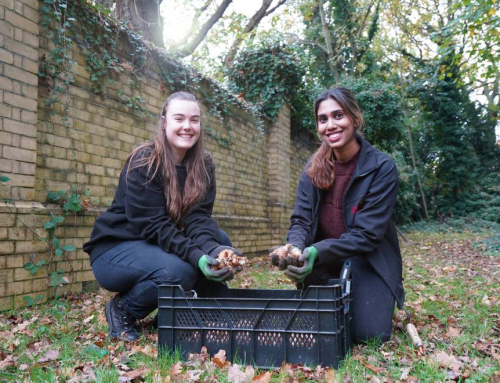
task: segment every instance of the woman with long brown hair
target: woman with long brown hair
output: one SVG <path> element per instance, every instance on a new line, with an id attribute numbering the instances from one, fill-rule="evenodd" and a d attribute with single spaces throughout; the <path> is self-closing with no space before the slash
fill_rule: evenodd
<path id="1" fill-rule="evenodd" d="M 216 193 L 214 164 L 211 155 L 203 149 L 200 108 L 195 97 L 188 92 L 177 92 L 167 98 L 160 116 L 156 138 L 139 146 L 130 155 L 120 176 L 119 183 L 111 207 L 96 220 L 90 241 L 84 245 L 84 249 L 89 255 L 95 277 L 103 288 L 119 293 L 106 304 L 106 316 L 109 326 L 109 337 L 133 341 L 141 334 L 136 321 L 142 319 L 157 308 L 159 284 L 179 284 L 186 290 L 194 289 L 200 272 L 209 280 L 220 282 L 230 280 L 234 274 L 227 267 L 220 270 L 213 270 L 211 266 L 218 265 L 216 257 L 224 249 L 231 248 L 229 239 L 211 216 Z"/>
<path id="2" fill-rule="evenodd" d="M 314 109 L 318 135 L 322 143 L 307 165 L 301 177 L 297 190 L 296 202 L 287 239 L 286 252 L 299 254 L 298 260 L 290 255 L 281 258 L 273 257 L 273 263 L 278 266 L 301 288 L 313 285 L 325 285 L 331 279 L 338 279 L 345 261 L 349 260 L 351 264 L 354 341 L 363 342 L 374 338 L 384 342 L 390 339 L 395 301 L 400 308 L 405 300 L 402 282 L 402 262 L 396 230 L 391 217 L 396 200 L 398 179 L 396 166 L 388 156 L 376 149 L 360 136 L 364 121 L 361 110 L 352 92 L 346 88 L 336 87 L 323 92 L 316 101 Z"/>

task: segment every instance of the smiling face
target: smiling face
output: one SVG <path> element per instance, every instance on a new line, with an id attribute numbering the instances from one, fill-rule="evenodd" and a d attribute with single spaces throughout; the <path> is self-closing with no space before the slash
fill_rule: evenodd
<path id="1" fill-rule="evenodd" d="M 340 105 L 333 98 L 329 97 L 320 103 L 317 112 L 317 131 L 320 139 L 326 143 L 329 147 L 333 149 L 336 159 L 340 161 L 344 161 L 349 159 L 356 154 L 360 146 L 355 137 L 355 123 L 351 117 L 347 115 Z"/>
<path id="2" fill-rule="evenodd" d="M 165 119 L 165 134 L 171 148 L 174 160 L 176 164 L 181 164 L 188 150 L 194 146 L 198 140 L 201 132 L 200 115 L 200 109 L 197 102 L 184 100 L 174 99 L 169 103 Z"/>

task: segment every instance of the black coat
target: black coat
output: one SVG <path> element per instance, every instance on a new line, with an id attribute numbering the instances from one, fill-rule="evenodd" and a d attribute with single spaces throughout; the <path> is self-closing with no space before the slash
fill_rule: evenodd
<path id="1" fill-rule="evenodd" d="M 212 160 L 208 164 L 210 183 L 203 198 L 194 206 L 184 218 L 184 230 L 180 229 L 171 218 L 165 209 L 164 182 L 159 171 L 151 181 L 147 171 L 147 166 L 137 167 L 131 170 L 127 178 L 128 161 L 121 174 L 114 199 L 110 208 L 96 219 L 90 240 L 82 247 L 90 256 L 91 264 L 100 255 L 111 248 L 125 241 L 143 240 L 161 247 L 165 252 L 175 254 L 196 267 L 201 255 L 208 254 L 218 246 L 218 226 L 216 221 L 211 217 L 216 193 L 215 169 Z M 185 180 L 187 175 L 185 166 L 176 166 L 179 185 L 183 191 Z"/>
<path id="2" fill-rule="evenodd" d="M 319 250 L 318 265 L 328 265 L 331 261 L 360 255 L 364 255 L 376 272 L 390 288 L 400 309 L 404 302 L 404 291 L 402 281 L 402 261 L 396 229 L 391 217 L 396 200 L 398 181 L 397 169 L 393 161 L 386 155 L 373 147 L 365 140 L 357 135 L 357 139 L 361 146 L 361 150 L 357 166 L 343 199 L 344 222 L 347 232 L 341 235 L 339 239 L 326 239 L 313 243 L 316 236 L 322 202 L 323 191 L 314 185 L 304 171 L 301 177 L 297 190 L 296 202 L 292 217 L 287 241 L 301 249 L 313 245 Z"/>

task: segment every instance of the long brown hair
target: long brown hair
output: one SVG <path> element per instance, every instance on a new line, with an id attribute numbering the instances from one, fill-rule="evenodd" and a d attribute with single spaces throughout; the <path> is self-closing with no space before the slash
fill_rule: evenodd
<path id="1" fill-rule="evenodd" d="M 333 183 L 335 175 L 334 168 L 334 154 L 333 149 L 329 147 L 327 143 L 323 141 L 320 146 L 311 159 L 307 169 L 306 173 L 310 178 L 313 184 L 319 188 L 325 190 L 331 187 Z M 331 98 L 337 102 L 341 107 L 346 115 L 352 120 L 356 133 L 359 133 L 365 122 L 360 107 L 351 90 L 343 87 L 334 87 L 323 92 L 316 100 L 314 105 L 314 109 L 316 125 L 318 125 L 318 112 L 321 102 Z"/>
<path id="2" fill-rule="evenodd" d="M 175 92 L 167 98 L 161 112 L 158 124 L 157 134 L 154 140 L 140 145 L 128 157 L 127 179 L 131 170 L 147 165 L 148 183 L 160 172 L 164 183 L 164 194 L 166 211 L 177 225 L 181 226 L 183 219 L 196 202 L 200 200 L 208 188 L 209 181 L 208 167 L 212 165 L 212 159 L 209 153 L 203 150 L 203 134 L 201 128 L 199 140 L 187 151 L 184 160 L 187 174 L 183 195 L 178 184 L 177 174 L 170 144 L 166 138 L 165 129 L 167 110 L 172 100 L 180 100 L 198 102 L 194 95 L 187 92 Z"/>

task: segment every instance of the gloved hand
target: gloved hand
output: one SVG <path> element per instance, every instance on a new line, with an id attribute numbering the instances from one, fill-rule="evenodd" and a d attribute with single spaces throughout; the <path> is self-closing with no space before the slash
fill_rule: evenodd
<path id="1" fill-rule="evenodd" d="M 276 247 L 271 249 L 271 262 L 274 266 L 278 266 L 279 270 L 283 271 L 289 266 L 298 266 L 298 259 L 301 254 L 301 250 L 297 247 L 287 244 L 287 245 Z"/>
<path id="2" fill-rule="evenodd" d="M 207 279 L 213 281 L 217 282 L 221 282 L 228 281 L 232 279 L 234 275 L 232 271 L 227 267 L 220 270 L 214 270 L 209 266 L 216 266 L 220 263 L 215 259 L 207 255 L 203 255 L 198 262 L 198 266 Z"/>
<path id="3" fill-rule="evenodd" d="M 236 255 L 241 256 L 244 254 L 239 250 L 232 247 L 230 246 L 220 245 L 208 253 L 210 254 L 209 255 L 214 258 L 217 258 L 220 252 L 227 249 L 230 250 L 232 250 Z"/>
<path id="4" fill-rule="evenodd" d="M 303 282 L 306 278 L 312 271 L 315 261 L 319 255 L 318 251 L 314 246 L 310 246 L 303 251 L 302 255 L 298 259 L 299 263 L 304 262 L 302 267 L 289 266 L 285 272 L 286 275 L 295 282 L 299 283 Z"/>

